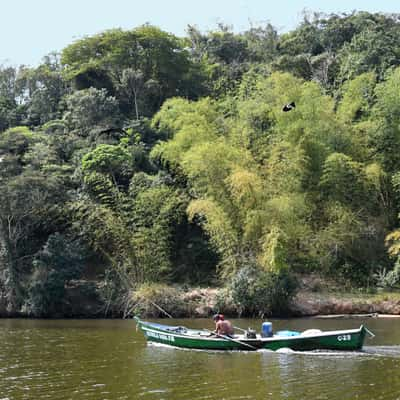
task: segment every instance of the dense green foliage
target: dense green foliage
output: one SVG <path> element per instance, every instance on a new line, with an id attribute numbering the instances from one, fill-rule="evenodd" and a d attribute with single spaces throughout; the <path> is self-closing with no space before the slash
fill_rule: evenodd
<path id="1" fill-rule="evenodd" d="M 65 289 L 76 280 L 95 279 L 108 311 L 110 304 L 127 305 L 130 292 L 147 283 L 214 284 L 223 281 L 244 312 L 281 313 L 294 290 L 291 274 L 315 271 L 351 281 L 353 285 L 397 286 L 400 278 L 400 238 L 398 217 L 400 204 L 400 16 L 359 12 L 346 15 L 307 15 L 295 31 L 279 35 L 272 25 L 258 26 L 237 34 L 224 24 L 207 34 L 190 25 L 186 37 L 179 38 L 148 24 L 129 31 L 115 29 L 75 41 L 58 55 L 48 55 L 37 68 L 0 66 L 0 312 L 14 314 L 23 311 L 35 315 L 62 315 Z M 294 101 L 297 106 L 289 112 L 282 112 L 282 106 Z"/>
<path id="2" fill-rule="evenodd" d="M 264 315 L 285 315 L 288 311 L 288 305 L 296 289 L 297 284 L 294 278 L 288 272 L 284 270 L 274 273 L 269 273 L 258 268 L 246 267 L 242 267 L 238 272 L 230 285 L 229 290 L 231 293 L 233 302 L 238 306 L 240 314 L 250 315 L 264 317 Z"/>
<path id="3" fill-rule="evenodd" d="M 36 253 L 33 262 L 33 274 L 31 284 L 29 288 L 29 310 L 33 315 L 38 316 L 46 315 L 49 313 L 56 314 L 61 311 L 65 292 L 65 286 L 68 282 L 81 276 L 84 263 L 84 250 L 76 243 L 71 242 L 66 238 L 59 234 L 52 234 L 48 239 L 42 250 Z"/>

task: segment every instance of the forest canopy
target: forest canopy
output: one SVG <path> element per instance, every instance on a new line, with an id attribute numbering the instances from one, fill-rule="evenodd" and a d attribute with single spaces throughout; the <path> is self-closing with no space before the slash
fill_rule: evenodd
<path id="1" fill-rule="evenodd" d="M 245 276 L 280 276 L 318 272 L 358 287 L 375 286 L 394 287 L 400 282 L 400 15 L 360 12 L 348 14 L 308 14 L 294 31 L 281 34 L 269 23 L 238 33 L 223 23 L 209 33 L 188 25 L 186 37 L 178 37 L 149 24 L 130 30 L 113 29 L 74 41 L 59 54 L 46 55 L 38 67 L 0 65 L 0 312 L 12 314 L 45 315 L 61 314 L 66 289 L 77 281 L 96 281 L 97 296 L 103 296 L 106 304 L 121 305 L 128 294 L 144 284 L 235 285 Z M 293 103 L 287 113 L 282 108 Z"/>

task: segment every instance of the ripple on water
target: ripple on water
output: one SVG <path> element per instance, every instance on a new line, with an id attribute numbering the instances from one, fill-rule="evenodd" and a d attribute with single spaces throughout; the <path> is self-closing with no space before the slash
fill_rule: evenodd
<path id="1" fill-rule="evenodd" d="M 368 393 L 368 399 L 394 400 L 400 391 L 400 377 L 386 372 L 400 369 L 400 346 L 369 346 L 362 352 L 288 352 L 280 353 L 263 351 L 259 352 L 215 352 L 180 350 L 175 348 L 147 346 L 141 334 L 134 332 L 134 327 L 128 324 L 128 330 L 120 321 L 106 321 L 99 327 L 96 322 L 73 322 L 43 322 L 43 324 L 55 324 L 50 329 L 44 328 L 37 322 L 40 329 L 11 329 L 8 335 L 5 330 L 0 329 L 0 400 L 27 400 L 38 399 L 65 400 L 69 399 L 98 400 L 173 400 L 260 399 L 273 398 L 277 400 L 297 398 L 340 400 L 362 398 Z M 58 324 L 64 324 L 63 329 L 57 329 Z"/>
<path id="2" fill-rule="evenodd" d="M 364 348 L 364 353 L 368 355 L 387 357 L 400 358 L 400 346 L 367 346 L 365 347 Z"/>

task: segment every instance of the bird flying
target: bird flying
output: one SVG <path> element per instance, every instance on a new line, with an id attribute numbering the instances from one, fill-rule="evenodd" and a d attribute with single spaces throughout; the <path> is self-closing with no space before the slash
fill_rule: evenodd
<path id="1" fill-rule="evenodd" d="M 291 103 L 285 105 L 282 110 L 283 112 L 287 112 L 290 111 L 296 107 L 295 102 L 291 102 Z"/>

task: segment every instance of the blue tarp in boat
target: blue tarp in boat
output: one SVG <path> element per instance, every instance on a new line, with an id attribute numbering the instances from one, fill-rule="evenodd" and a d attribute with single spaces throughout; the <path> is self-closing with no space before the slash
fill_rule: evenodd
<path id="1" fill-rule="evenodd" d="M 277 336 L 291 337 L 295 336 L 299 336 L 300 334 L 301 333 L 297 331 L 285 330 L 281 330 L 283 331 L 278 331 L 274 334 Z"/>

